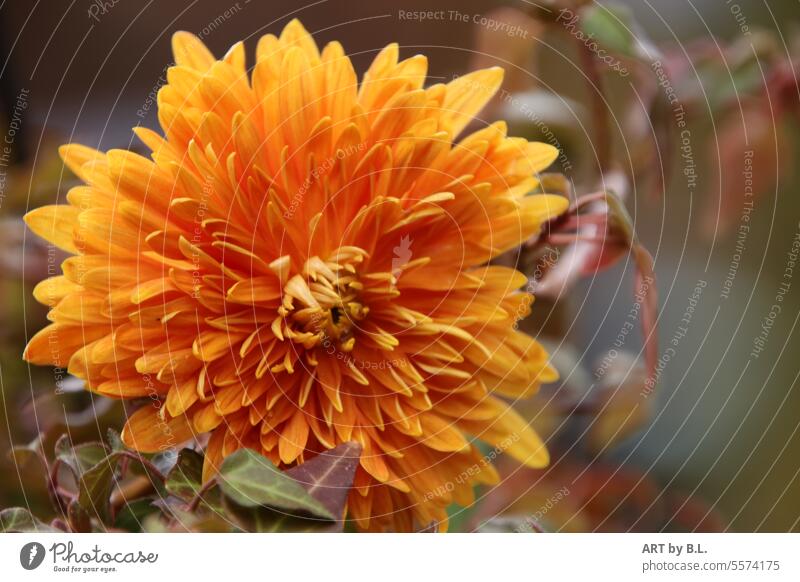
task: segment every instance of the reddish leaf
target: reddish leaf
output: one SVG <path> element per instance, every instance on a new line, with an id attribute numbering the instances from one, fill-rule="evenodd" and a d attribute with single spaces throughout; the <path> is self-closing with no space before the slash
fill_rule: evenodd
<path id="1" fill-rule="evenodd" d="M 289 469 L 286 473 L 299 483 L 334 516 L 343 516 L 348 494 L 352 486 L 355 471 L 359 463 L 361 452 L 361 446 L 354 442 L 347 442 L 320 454 L 305 463 Z"/>
<path id="2" fill-rule="evenodd" d="M 658 352 L 656 326 L 658 310 L 657 293 L 652 257 L 638 242 L 633 226 L 633 222 L 621 200 L 611 192 L 601 192 L 579 197 L 566 213 L 551 222 L 546 233 L 529 246 L 529 252 L 542 254 L 542 249 L 566 248 L 559 252 L 556 261 L 551 261 L 542 268 L 540 263 L 536 270 L 540 275 L 533 283 L 535 295 L 556 298 L 582 277 L 593 275 L 614 264 L 630 252 L 633 256 L 637 271 L 635 298 L 641 303 L 640 318 L 647 367 L 650 374 L 656 369 Z"/>

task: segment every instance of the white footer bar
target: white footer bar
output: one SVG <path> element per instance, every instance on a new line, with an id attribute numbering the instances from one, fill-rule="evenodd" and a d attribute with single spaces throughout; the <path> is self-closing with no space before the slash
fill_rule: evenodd
<path id="1" fill-rule="evenodd" d="M 0 534 L 0 571 L 4 580 L 103 580 L 126 581 L 159 580 L 244 582 L 278 581 L 373 582 L 432 580 L 435 575 L 447 580 L 493 582 L 520 580 L 737 580 L 800 580 L 800 534 L 419 534 L 415 535 L 323 534 Z"/>

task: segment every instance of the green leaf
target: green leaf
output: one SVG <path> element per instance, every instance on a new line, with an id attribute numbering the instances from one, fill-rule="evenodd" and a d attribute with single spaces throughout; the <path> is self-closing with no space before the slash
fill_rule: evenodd
<path id="1" fill-rule="evenodd" d="M 157 499 L 151 496 L 137 499 L 129 502 L 122 506 L 115 517 L 114 523 L 114 527 L 129 532 L 138 532 L 142 531 L 143 523 L 147 516 L 157 513 L 161 510 L 152 503 Z"/>
<path id="2" fill-rule="evenodd" d="M 85 510 L 77 500 L 72 500 L 69 504 L 67 510 L 67 519 L 70 527 L 73 532 L 84 533 L 91 532 L 92 527 L 90 514 Z"/>
<path id="3" fill-rule="evenodd" d="M 111 448 L 113 452 L 127 450 L 127 448 L 124 444 L 122 440 L 119 432 L 111 428 L 107 429 L 107 439 Z"/>
<path id="4" fill-rule="evenodd" d="M 241 449 L 224 459 L 218 477 L 221 489 L 227 497 L 242 507 L 256 507 L 263 506 L 291 512 L 305 513 L 328 520 L 337 519 L 323 504 L 312 496 L 298 483 L 285 473 L 280 471 L 265 457 L 249 449 Z"/>
<path id="5" fill-rule="evenodd" d="M 44 523 L 34 516 L 28 509 L 18 508 L 11 508 L 0 511 L 0 532 L 6 533 L 13 532 L 63 532 Z"/>
<path id="6" fill-rule="evenodd" d="M 324 505 L 332 515 L 337 516 L 337 522 L 333 524 L 320 522 L 315 520 L 302 519 L 284 514 L 277 515 L 262 508 L 250 509 L 228 506 L 228 513 L 235 516 L 245 530 L 260 532 L 312 532 L 316 531 L 341 532 L 344 527 L 344 514 L 347 500 L 359 462 L 362 449 L 360 443 L 348 442 L 320 454 L 308 461 L 286 471 L 286 475 L 290 476 L 307 490 L 310 494 Z"/>
<path id="7" fill-rule="evenodd" d="M 110 509 L 110 497 L 115 481 L 115 475 L 117 464 L 122 456 L 120 452 L 110 454 L 84 473 L 79 480 L 79 490 L 78 501 L 81 507 L 90 514 L 98 515 L 104 522 L 109 517 Z"/>
<path id="8" fill-rule="evenodd" d="M 602 5 L 594 3 L 581 10 L 581 28 L 588 38 L 587 45 L 594 39 L 605 48 L 617 54 L 648 63 L 661 58 L 661 53 L 657 46 L 652 42 L 643 29 L 634 18 L 629 8 L 621 4 L 606 4 Z"/>
<path id="9" fill-rule="evenodd" d="M 124 458 L 128 460 L 128 469 L 136 469 L 131 474 L 146 476 L 159 494 L 163 492 L 164 475 L 160 471 L 153 463 L 137 453 L 126 449 L 110 453 L 99 462 L 82 474 L 78 480 L 79 488 L 79 494 L 78 499 L 82 507 L 91 514 L 96 515 L 105 522 L 110 518 L 110 497 L 117 478 L 117 466 L 120 460 Z"/>
<path id="10" fill-rule="evenodd" d="M 196 496 L 202 485 L 202 480 L 203 456 L 192 449 L 182 449 L 178 455 L 177 461 L 172 469 L 168 473 L 165 484 L 166 489 L 169 493 L 186 501 L 189 501 Z"/>
<path id="11" fill-rule="evenodd" d="M 142 521 L 142 531 L 149 533 L 186 532 L 229 532 L 234 531 L 235 522 L 230 515 L 212 510 L 202 506 L 192 512 L 188 511 L 186 504 L 174 497 L 169 497 L 154 500 L 153 505 L 161 512 L 148 514 Z M 247 508 L 248 511 L 260 510 L 269 511 L 264 508 Z"/>
<path id="12" fill-rule="evenodd" d="M 77 479 L 85 472 L 96 465 L 107 456 L 108 450 L 102 443 L 96 442 L 83 443 L 73 447 L 68 437 L 64 434 L 57 442 L 55 446 L 55 455 L 57 459 L 65 464 L 70 468 Z"/>
<path id="13" fill-rule="evenodd" d="M 619 5 L 607 6 L 592 4 L 584 9 L 582 13 L 581 24 L 583 30 L 587 35 L 591 35 L 603 46 L 617 53 L 631 57 L 635 56 L 635 39 L 633 34 L 632 19 L 630 13 L 627 8 Z"/>
<path id="14" fill-rule="evenodd" d="M 268 533 L 277 532 L 286 533 L 290 531 L 316 531 L 318 523 L 331 524 L 327 521 L 323 522 L 308 520 L 304 520 L 278 513 L 270 508 L 260 506 L 252 507 L 247 507 L 237 504 L 229 498 L 223 498 L 223 513 L 236 527 L 238 531 L 257 533 Z M 300 525 L 294 530 L 290 525 Z"/>
<path id="15" fill-rule="evenodd" d="M 592 4 L 582 11 L 581 27 L 586 34 L 597 40 L 599 44 L 615 53 L 629 57 L 636 57 L 636 38 L 634 34 L 634 27 L 631 15 L 627 7 L 619 5 L 606 5 Z"/>

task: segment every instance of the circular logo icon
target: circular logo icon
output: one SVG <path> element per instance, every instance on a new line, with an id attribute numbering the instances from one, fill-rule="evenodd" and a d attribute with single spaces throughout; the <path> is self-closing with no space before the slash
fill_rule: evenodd
<path id="1" fill-rule="evenodd" d="M 37 542 L 30 542 L 23 546 L 20 552 L 20 562 L 23 568 L 27 570 L 33 570 L 40 566 L 45 557 L 45 549 L 43 545 Z"/>

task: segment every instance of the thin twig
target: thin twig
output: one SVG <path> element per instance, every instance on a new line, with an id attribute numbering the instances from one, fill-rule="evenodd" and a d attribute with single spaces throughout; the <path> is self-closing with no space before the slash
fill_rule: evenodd
<path id="1" fill-rule="evenodd" d="M 211 479 L 203 484 L 187 507 L 188 512 L 194 512 L 197 508 L 199 504 L 202 500 L 203 495 L 209 491 L 216 483 L 216 479 Z"/>

